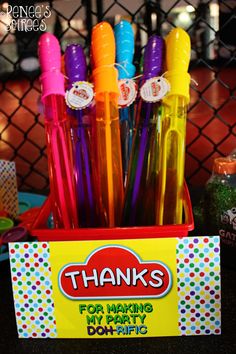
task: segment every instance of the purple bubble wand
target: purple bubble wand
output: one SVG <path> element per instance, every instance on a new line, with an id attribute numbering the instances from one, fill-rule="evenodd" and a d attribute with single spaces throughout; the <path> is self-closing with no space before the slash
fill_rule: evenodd
<path id="1" fill-rule="evenodd" d="M 140 115 L 144 114 L 144 120 L 142 117 L 138 117 L 138 122 L 134 139 L 134 145 L 130 163 L 130 168 L 124 208 L 124 224 L 129 225 L 135 225 L 137 222 L 136 218 L 138 202 L 140 191 L 146 153 L 148 145 L 149 129 L 149 123 L 153 115 L 153 103 L 141 101 L 141 106 Z M 162 38 L 156 35 L 154 35 L 149 38 L 148 43 L 145 49 L 144 58 L 144 70 L 141 84 L 144 84 L 147 80 L 159 75 L 162 70 L 162 60 L 163 56 L 164 42 Z"/>
<path id="2" fill-rule="evenodd" d="M 85 110 L 89 115 L 92 111 L 88 108 L 84 108 L 86 109 L 75 110 L 70 109 L 69 113 L 77 119 L 77 128 L 73 137 L 75 150 L 74 163 L 74 170 L 76 182 L 77 195 L 79 215 L 80 217 L 80 226 L 95 226 L 95 205 L 94 196 L 90 153 L 88 144 L 91 136 L 87 137 L 86 129 L 88 129 L 89 123 L 85 122 L 84 121 Z M 69 85 L 68 89 L 70 89 L 75 82 L 80 81 L 86 81 L 86 59 L 82 47 L 79 45 L 72 44 L 66 48 L 65 57 L 65 64 L 66 74 L 69 80 Z"/>

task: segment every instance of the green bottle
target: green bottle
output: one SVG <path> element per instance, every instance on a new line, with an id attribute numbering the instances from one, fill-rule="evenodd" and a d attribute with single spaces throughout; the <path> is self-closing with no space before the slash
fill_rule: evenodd
<path id="1" fill-rule="evenodd" d="M 212 175 L 206 184 L 204 200 L 204 219 L 208 234 L 215 235 L 220 235 L 221 243 L 221 259 L 223 264 L 236 268 L 236 159 L 230 155 L 229 157 L 216 158 L 214 162 Z"/>

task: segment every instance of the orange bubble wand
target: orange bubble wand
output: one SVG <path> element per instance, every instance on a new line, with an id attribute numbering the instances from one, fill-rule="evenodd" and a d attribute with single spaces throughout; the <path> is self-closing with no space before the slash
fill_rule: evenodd
<path id="1" fill-rule="evenodd" d="M 95 91 L 96 109 L 96 125 L 97 143 L 96 145 L 98 178 L 101 206 L 106 226 L 112 227 L 120 225 L 124 194 L 123 187 L 121 150 L 119 121 L 118 102 L 119 91 L 118 90 L 118 73 L 114 66 L 115 60 L 115 40 L 113 31 L 110 25 L 105 22 L 101 22 L 93 28 L 92 35 L 92 57 L 94 69 L 93 70 L 93 78 Z"/>

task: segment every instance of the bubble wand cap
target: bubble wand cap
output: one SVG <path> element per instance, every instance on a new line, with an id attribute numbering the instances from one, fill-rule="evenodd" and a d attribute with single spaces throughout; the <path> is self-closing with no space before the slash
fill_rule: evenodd
<path id="1" fill-rule="evenodd" d="M 86 79 L 86 72 L 87 70 L 86 59 L 82 46 L 81 46 L 77 44 L 72 44 L 68 46 L 67 47 L 65 53 L 65 65 L 66 75 L 68 78 L 70 87 L 74 82 L 79 81 L 85 81 Z"/>
<path id="2" fill-rule="evenodd" d="M 64 91 L 64 77 L 61 71 L 61 54 L 60 47 L 59 43 L 57 39 L 53 34 L 49 33 L 44 33 L 40 38 L 38 45 L 38 52 L 40 65 L 42 73 L 40 78 L 42 86 L 42 101 L 44 101 L 47 96 L 59 94 L 64 96 L 65 92 Z"/>
<path id="3" fill-rule="evenodd" d="M 115 26 L 114 29 L 116 44 L 116 62 L 123 66 L 124 70 L 120 65 L 117 68 L 119 75 L 119 79 L 131 78 L 134 77 L 136 69 L 133 64 L 134 48 L 134 34 L 132 26 L 128 21 L 123 20 Z"/>
<path id="4" fill-rule="evenodd" d="M 186 31 L 181 28 L 175 28 L 168 34 L 165 40 L 166 42 L 166 64 L 167 70 L 166 77 L 170 83 L 171 89 L 168 96 L 173 95 L 178 95 L 186 97 L 188 103 L 190 98 L 189 94 L 190 76 L 188 73 L 188 69 L 190 60 L 191 50 L 191 45 L 190 38 Z"/>
<path id="5" fill-rule="evenodd" d="M 111 92 L 119 94 L 118 87 L 118 73 L 114 66 L 115 62 L 115 41 L 114 34 L 112 28 L 109 23 L 105 22 L 101 22 L 94 27 L 92 31 L 92 41 L 91 45 L 92 49 L 92 59 L 94 67 L 93 73 L 93 77 L 96 95 L 105 92 Z"/>

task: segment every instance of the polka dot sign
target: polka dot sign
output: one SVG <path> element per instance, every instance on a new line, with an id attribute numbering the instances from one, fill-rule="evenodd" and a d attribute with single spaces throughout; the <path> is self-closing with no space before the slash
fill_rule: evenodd
<path id="1" fill-rule="evenodd" d="M 179 305 L 179 328 L 182 335 L 201 335 L 220 334 L 220 324 L 221 320 L 220 309 L 220 259 L 219 236 L 207 237 L 189 238 L 180 239 L 177 246 L 177 273 L 178 283 Z"/>
<path id="2" fill-rule="evenodd" d="M 177 265 L 178 309 L 179 314 L 178 325 L 180 335 L 201 335 L 220 334 L 220 325 L 221 321 L 220 308 L 220 257 L 219 236 L 206 237 L 186 237 L 177 239 L 176 253 Z M 14 297 L 15 310 L 18 333 L 20 338 L 56 338 L 58 335 L 56 325 L 54 308 L 50 261 L 50 243 L 44 242 L 31 242 L 29 243 L 13 243 L 9 245 L 12 282 Z M 175 255 L 175 249 L 173 251 Z"/>
<path id="3" fill-rule="evenodd" d="M 9 245 L 10 249 L 12 283 L 14 295 L 16 320 L 18 329 L 19 338 L 52 338 L 57 336 L 56 328 L 56 324 L 54 316 L 54 306 L 52 298 L 51 270 L 49 262 L 49 244 L 32 242 L 33 243 L 14 243 Z"/>

